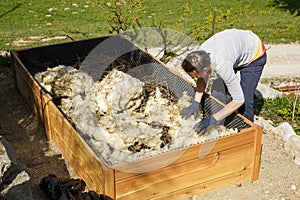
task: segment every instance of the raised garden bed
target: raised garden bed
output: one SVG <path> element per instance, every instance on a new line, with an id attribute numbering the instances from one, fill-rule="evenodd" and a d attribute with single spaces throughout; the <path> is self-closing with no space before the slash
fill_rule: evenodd
<path id="1" fill-rule="evenodd" d="M 132 62 L 132 66 L 150 65 L 155 70 L 146 74 L 156 75 L 144 81 L 158 81 L 168 86 L 174 95 L 180 97 L 185 91 L 192 97 L 194 93 L 194 87 L 184 80 L 175 72 L 125 39 L 119 36 L 108 36 L 104 37 L 21 50 L 11 52 L 12 62 L 15 72 L 16 84 L 24 98 L 40 120 L 44 123 L 47 135 L 50 140 L 54 140 L 79 177 L 83 179 L 91 190 L 107 195 L 115 199 L 184 199 L 199 194 L 247 181 L 253 181 L 258 179 L 260 163 L 262 128 L 252 123 L 240 115 L 233 114 L 225 122 L 225 127 L 238 129 L 238 133 L 213 140 L 174 150 L 157 155 L 131 162 L 114 165 L 109 164 L 86 143 L 83 135 L 78 132 L 57 106 L 52 96 L 44 90 L 34 77 L 35 74 L 58 65 L 69 65 L 77 67 L 101 44 L 107 43 L 105 47 L 96 51 L 101 61 L 110 62 L 109 67 L 102 68 L 100 75 L 103 75 L 117 65 L 120 51 L 122 59 Z M 223 107 L 218 101 L 207 95 L 204 101 L 204 114 L 212 114 Z M 146 77 L 144 73 L 137 77 L 142 80 Z M 122 53 L 122 49 L 125 45 L 127 52 Z M 98 74 L 92 78 L 104 78 Z M 92 64 L 101 65 L 97 60 Z"/>

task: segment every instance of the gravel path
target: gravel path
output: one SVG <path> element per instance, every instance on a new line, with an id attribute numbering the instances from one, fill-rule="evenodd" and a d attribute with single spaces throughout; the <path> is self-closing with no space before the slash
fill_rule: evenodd
<path id="1" fill-rule="evenodd" d="M 289 44 L 273 45 L 271 44 L 266 46 L 268 57 L 267 63 L 263 72 L 262 77 L 286 76 L 300 76 L 300 44 L 293 43 L 295 44 Z"/>

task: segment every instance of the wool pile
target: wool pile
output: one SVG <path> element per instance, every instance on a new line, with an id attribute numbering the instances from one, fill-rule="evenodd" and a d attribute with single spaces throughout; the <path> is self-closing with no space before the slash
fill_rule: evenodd
<path id="1" fill-rule="evenodd" d="M 90 76 L 83 72 L 72 67 L 61 65 L 35 75 L 36 79 L 45 90 L 50 93 L 52 97 L 60 99 L 60 103 L 57 105 L 67 117 L 74 125 L 78 132 L 96 154 L 105 160 L 108 164 L 112 165 L 129 162 L 157 155 L 169 151 L 186 147 L 211 140 L 231 134 L 237 133 L 237 130 L 229 129 L 219 125 L 212 127 L 203 135 L 199 135 L 193 131 L 193 127 L 196 122 L 201 120 L 202 116 L 195 120 L 193 116 L 187 119 L 183 119 L 180 115 L 180 111 L 191 104 L 191 97 L 185 94 L 180 99 L 173 99 L 165 93 L 170 92 L 158 84 L 154 85 L 150 85 L 139 80 L 121 71 L 115 69 L 106 75 L 104 79 L 94 82 Z"/>

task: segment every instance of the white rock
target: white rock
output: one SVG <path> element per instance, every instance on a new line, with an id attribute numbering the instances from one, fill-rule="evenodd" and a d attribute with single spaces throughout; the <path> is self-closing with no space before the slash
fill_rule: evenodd
<path id="1" fill-rule="evenodd" d="M 288 139 L 297 134 L 295 132 L 289 123 L 288 122 L 284 122 L 279 125 L 279 126 L 272 130 L 272 132 L 280 136 L 285 141 L 290 140 Z"/>
<path id="2" fill-rule="evenodd" d="M 265 132 L 269 132 L 273 130 L 274 128 L 272 121 L 268 120 L 266 120 L 262 117 L 260 117 L 256 116 L 255 119 L 255 124 L 257 124 L 263 127 L 263 131 Z"/>
<path id="3" fill-rule="evenodd" d="M 22 168 L 22 167 L 17 161 L 15 152 L 13 148 L 4 138 L 0 136 L 0 170 L 1 168 L 0 175 L 0 199 L 4 199 L 17 200 L 33 200 L 32 193 L 30 189 L 29 182 L 30 177 Z"/>
<path id="4" fill-rule="evenodd" d="M 261 94 L 263 98 L 273 98 L 271 99 L 278 97 L 278 96 L 282 96 L 282 92 L 280 92 L 265 85 L 260 83 L 258 83 L 257 88 L 257 89 Z"/>
<path id="5" fill-rule="evenodd" d="M 265 190 L 265 194 L 270 194 L 270 191 L 267 190 L 266 192 Z"/>
<path id="6" fill-rule="evenodd" d="M 296 135 L 291 136 L 287 141 L 286 141 L 284 145 L 284 149 L 289 152 L 289 153 L 294 159 L 294 163 L 298 165 L 300 165 L 300 136 Z"/>
<path id="7" fill-rule="evenodd" d="M 294 163 L 298 165 L 300 165 L 300 157 L 299 156 L 295 158 L 294 159 Z"/>
<path id="8" fill-rule="evenodd" d="M 299 197 L 300 199 L 300 191 L 295 191 L 295 193 L 294 193 L 296 197 Z"/>

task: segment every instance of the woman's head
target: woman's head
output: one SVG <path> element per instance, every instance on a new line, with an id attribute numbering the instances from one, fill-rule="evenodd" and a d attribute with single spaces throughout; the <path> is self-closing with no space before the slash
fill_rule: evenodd
<path id="1" fill-rule="evenodd" d="M 188 74 L 194 78 L 199 78 L 201 77 L 207 80 L 212 71 L 211 70 L 211 63 L 209 54 L 204 51 L 194 51 L 186 56 L 186 57 L 182 63 L 182 67 Z"/>

